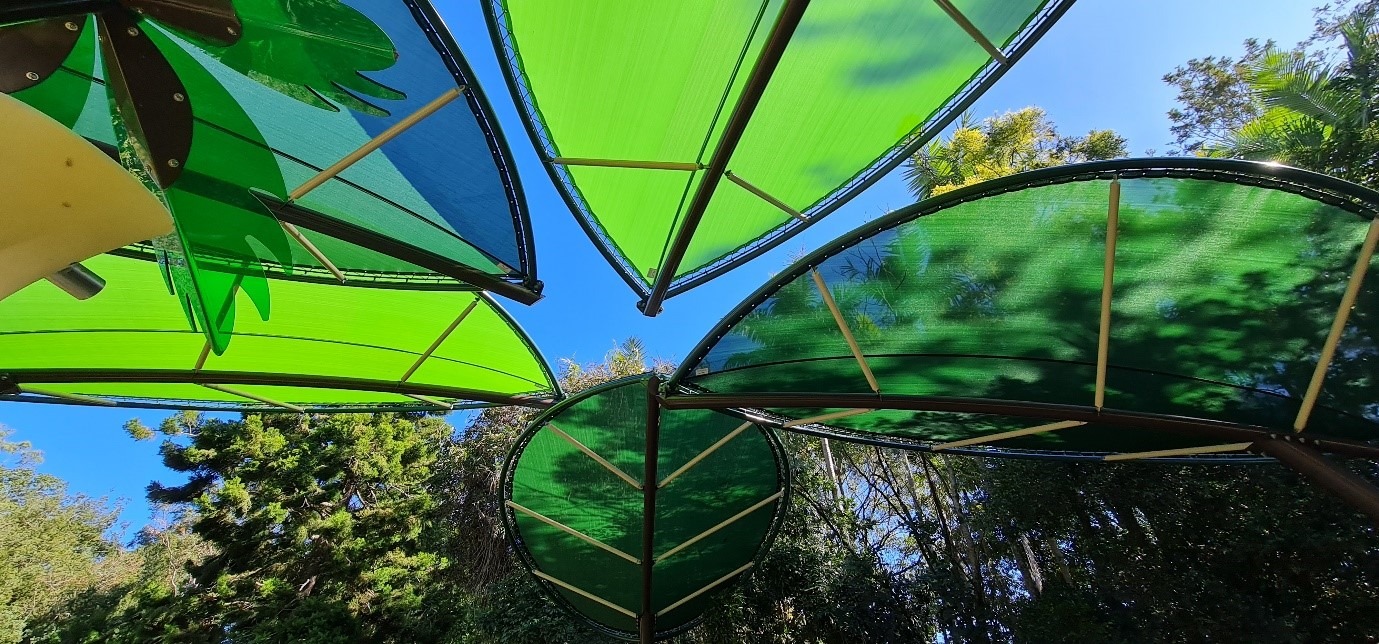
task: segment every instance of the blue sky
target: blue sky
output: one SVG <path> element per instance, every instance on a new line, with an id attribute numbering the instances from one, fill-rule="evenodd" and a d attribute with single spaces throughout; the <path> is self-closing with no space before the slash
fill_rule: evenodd
<path id="1" fill-rule="evenodd" d="M 486 91 L 513 149 L 532 213 L 540 275 L 546 284 L 546 298 L 532 307 L 507 305 L 554 366 L 562 357 L 584 362 L 597 361 L 619 341 L 632 335 L 641 338 L 653 354 L 673 360 L 681 359 L 720 318 L 802 250 L 812 250 L 858 225 L 911 202 L 898 172 L 792 241 L 710 284 L 668 301 L 661 317 L 645 319 L 635 308 L 637 298 L 604 262 L 549 183 L 506 91 L 483 20 L 480 0 L 434 0 Z M 1031 105 L 1042 106 L 1066 135 L 1109 127 L 1128 138 L 1132 154 L 1167 149 L 1170 138 L 1166 113 L 1174 104 L 1174 93 L 1160 81 L 1162 75 L 1192 57 L 1239 54 L 1244 38 L 1273 39 L 1287 46 L 1302 40 L 1312 31 L 1311 3 L 1304 0 L 1079 0 L 1028 55 L 973 107 L 971 114 L 978 119 Z M 41 469 L 70 481 L 71 491 L 125 500 L 121 521 L 129 526 L 127 537 L 148 521 L 149 509 L 142 495 L 150 480 L 176 481 L 175 475 L 162 467 L 155 442 L 137 443 L 125 436 L 120 425 L 134 416 L 155 427 L 164 413 L 0 402 L 0 424 L 16 431 L 11 440 L 29 440 L 46 455 Z"/>

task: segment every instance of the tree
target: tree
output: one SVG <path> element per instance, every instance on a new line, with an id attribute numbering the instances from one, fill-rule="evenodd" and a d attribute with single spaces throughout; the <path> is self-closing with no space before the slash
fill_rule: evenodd
<path id="1" fill-rule="evenodd" d="M 238 642 L 299 641 L 432 641 L 448 627 L 448 617 L 429 611 L 423 599 L 447 561 L 428 548 L 425 539 L 434 500 L 428 485 L 438 452 L 453 430 L 442 419 L 418 414 L 357 414 L 310 416 L 248 414 L 239 421 L 209 420 L 196 413 L 185 413 L 166 420 L 161 431 L 172 437 L 161 446 L 165 465 L 190 477 L 178 486 L 149 485 L 149 499 L 192 511 L 191 530 L 215 549 L 207 559 L 189 566 L 193 587 L 180 589 L 158 612 L 164 634 L 175 639 L 227 639 Z"/>
<path id="2" fill-rule="evenodd" d="M 118 573 L 122 558 L 119 546 L 103 536 L 115 523 L 119 511 L 102 500 L 68 493 L 66 483 L 54 476 L 36 472 L 41 456 L 28 442 L 9 442 L 10 431 L 0 426 L 0 642 L 21 642 L 46 615 L 62 612 L 69 601 L 87 589 L 108 584 Z"/>
<path id="3" fill-rule="evenodd" d="M 1241 126 L 1222 146 L 1221 152 L 1229 156 L 1279 161 L 1370 185 L 1379 179 L 1379 80 L 1379 19 L 1373 9 L 1349 15 L 1337 26 L 1344 56 L 1335 63 L 1299 50 L 1287 51 L 1271 48 L 1247 68 L 1245 80 L 1265 111 Z"/>
<path id="4" fill-rule="evenodd" d="M 1126 140 L 1110 130 L 1094 130 L 1082 137 L 1061 136 L 1043 110 L 1037 107 L 1027 107 L 1021 110 L 986 119 L 977 126 L 966 115 L 949 138 L 934 141 L 917 152 L 906 163 L 905 176 L 913 193 L 920 199 L 941 194 L 958 188 L 1022 171 L 1085 161 L 1116 158 L 1126 156 Z"/>
<path id="5" fill-rule="evenodd" d="M 1253 38 L 1244 42 L 1245 53 L 1239 58 L 1211 56 L 1191 59 L 1163 76 L 1163 81 L 1176 88 L 1179 106 L 1171 109 L 1168 113 L 1177 154 L 1193 154 L 1227 145 L 1235 133 L 1246 124 L 1259 117 L 1264 108 L 1246 80 L 1248 71 L 1275 44 L 1271 41 L 1261 43 Z"/>

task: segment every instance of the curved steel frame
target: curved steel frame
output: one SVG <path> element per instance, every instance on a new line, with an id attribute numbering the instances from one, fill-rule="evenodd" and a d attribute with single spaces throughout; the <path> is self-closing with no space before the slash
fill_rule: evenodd
<path id="1" fill-rule="evenodd" d="M 1041 12 L 1032 17 L 1011 40 L 1012 45 L 1006 55 L 1009 64 L 1003 65 L 993 61 L 976 73 L 964 87 L 902 141 L 887 151 L 871 164 L 803 212 L 809 221 L 791 220 L 697 271 L 671 283 L 665 295 L 667 299 L 688 291 L 722 275 L 778 246 L 842 206 L 879 180 L 944 129 L 983 94 L 1043 36 L 1072 5 L 1075 0 L 1050 0 Z M 483 4 L 492 41 L 509 89 L 516 102 L 526 130 L 552 181 L 580 225 L 607 261 L 638 296 L 646 299 L 652 290 L 642 282 L 638 271 L 629 266 L 617 250 L 617 246 L 603 231 L 565 168 L 549 162 L 559 154 L 525 80 L 520 54 L 516 49 L 502 9 L 502 0 L 487 0 Z"/>
<path id="2" fill-rule="evenodd" d="M 506 456 L 500 476 L 503 502 L 512 500 L 513 486 L 516 462 L 534 436 L 553 418 L 569 407 L 589 397 L 605 391 L 655 377 L 655 374 L 640 374 L 613 380 L 569 396 L 546 409 L 534 419 L 516 440 Z M 769 445 L 777 465 L 777 486 L 783 493 L 775 504 L 772 521 L 766 535 L 751 560 L 755 564 L 769 551 L 792 500 L 789 460 L 779 439 L 770 428 L 759 422 L 754 422 L 755 427 Z M 622 639 L 637 640 L 639 633 L 628 631 L 618 631 L 596 623 L 577 612 L 551 584 L 533 575 L 534 580 L 547 596 L 565 612 L 605 634 Z M 515 512 L 504 504 L 502 512 L 504 529 L 520 560 L 529 573 L 540 568 L 522 543 L 516 524 Z M 702 615 L 679 627 L 659 634 L 656 639 L 674 636 L 697 626 L 702 619 Z M 756 420 L 735 411 L 725 409 L 720 411 L 743 420 Z M 661 397 L 648 403 L 657 402 L 660 410 L 669 410 Z"/>

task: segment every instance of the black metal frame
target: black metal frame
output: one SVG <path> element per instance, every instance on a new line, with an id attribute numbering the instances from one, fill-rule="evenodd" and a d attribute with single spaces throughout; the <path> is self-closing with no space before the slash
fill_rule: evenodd
<path id="1" fill-rule="evenodd" d="M 993 61 L 973 75 L 967 84 L 913 133 L 881 155 L 877 160 L 805 211 L 808 221 L 792 220 L 699 270 L 669 285 L 664 299 L 684 293 L 724 274 L 778 246 L 844 205 L 904 162 L 911 154 L 940 133 L 996 83 L 1071 7 L 1075 0 L 1049 0 L 1042 11 L 1035 13 L 1008 41 L 1007 66 Z M 504 0 L 486 0 L 483 5 L 495 51 L 508 86 L 531 142 L 561 196 L 586 234 L 608 263 L 638 296 L 646 299 L 650 290 L 639 273 L 626 262 L 614 241 L 605 234 L 565 168 L 549 161 L 557 152 L 525 79 L 520 53 L 516 49 L 503 7 Z"/>
<path id="2" fill-rule="evenodd" d="M 752 118 L 755 110 L 809 5 L 809 0 L 785 0 L 748 77 L 742 87 L 737 101 L 719 136 L 719 140 L 704 170 L 705 173 L 678 222 L 678 226 L 673 225 L 673 236 L 665 251 L 651 290 L 638 306 L 644 315 L 653 317 L 659 314 L 669 286 L 674 281 L 682 260 L 736 149 Z"/>
<path id="3" fill-rule="evenodd" d="M 517 461 L 535 435 L 564 410 L 588 397 L 641 380 L 651 380 L 656 374 L 646 373 L 619 378 L 590 388 L 561 400 L 540 413 L 516 439 L 506 455 L 500 475 L 502 501 L 513 499 L 513 486 Z M 754 421 L 755 428 L 767 442 L 777 465 L 777 486 L 783 493 L 774 506 L 772 521 L 763 540 L 750 561 L 758 564 L 773 544 L 793 497 L 789 459 L 779 439 L 771 428 Z M 619 631 L 591 621 L 573 608 L 553 585 L 533 575 L 534 580 L 548 598 L 565 613 L 604 634 L 624 640 L 635 641 L 641 639 L 641 632 Z M 502 511 L 503 526 L 508 539 L 524 568 L 530 573 L 539 567 L 523 543 L 517 528 L 515 512 L 504 504 Z M 673 637 L 697 626 L 703 618 L 696 618 L 674 629 L 652 634 L 655 640 Z M 658 414 L 666 407 L 648 404 L 648 424 L 652 414 Z M 754 420 L 732 410 L 721 410 L 724 414 L 748 421 Z M 710 593 L 717 592 L 731 585 L 731 580 Z M 648 402 L 658 402 L 663 399 L 657 395 Z"/>

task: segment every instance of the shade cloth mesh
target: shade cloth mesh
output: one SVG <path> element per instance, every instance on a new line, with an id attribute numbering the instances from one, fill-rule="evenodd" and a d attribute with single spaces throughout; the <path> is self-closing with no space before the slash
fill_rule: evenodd
<path id="1" fill-rule="evenodd" d="M 563 431 L 640 483 L 643 479 L 647 423 L 647 382 L 643 376 L 581 393 L 560 404 L 528 430 L 509 459 L 509 500 L 639 559 L 642 553 L 643 493 L 595 461 L 554 431 Z M 654 547 L 657 557 L 783 490 L 783 464 L 766 429 L 751 426 L 657 492 Z M 531 567 L 637 614 L 641 611 L 642 567 L 519 511 L 508 510 L 514 538 Z M 776 500 L 655 564 L 652 606 L 658 612 L 752 561 L 766 542 L 782 500 Z M 658 479 L 663 479 L 709 447 L 744 424 L 742 420 L 713 411 L 680 411 L 661 413 Z M 547 586 L 563 604 L 608 631 L 628 637 L 638 632 L 635 619 L 548 582 Z M 657 618 L 657 633 L 665 635 L 693 623 L 714 600 L 710 591 Z"/>
<path id="2" fill-rule="evenodd" d="M 871 393 L 871 389 L 805 265 L 817 267 L 885 395 L 992 399 L 1087 406 L 1093 403 L 1111 177 L 1106 172 L 1070 181 L 1078 168 L 1039 175 L 1059 181 L 909 211 L 938 210 L 918 218 L 898 212 L 897 224 L 849 234 L 786 272 L 722 323 L 692 355 L 681 372 L 681 382 L 705 393 L 784 392 Z M 1122 178 L 1105 396 L 1107 409 L 1225 421 L 1290 432 L 1377 204 L 1332 206 L 1285 186 L 1249 185 L 1206 175 Z M 1372 384 L 1376 366 L 1379 300 L 1373 278 L 1362 286 L 1306 431 L 1337 438 L 1379 438 L 1379 396 Z M 930 412 L 880 411 L 828 422 L 855 435 L 928 443 L 951 441 L 1042 424 L 1023 418 Z M 1212 441 L 1093 425 L 1001 441 L 1001 448 L 1096 452 L 1168 449 Z M 775 410 L 789 417 L 810 417 L 839 409 Z"/>

